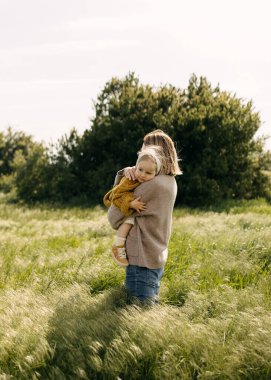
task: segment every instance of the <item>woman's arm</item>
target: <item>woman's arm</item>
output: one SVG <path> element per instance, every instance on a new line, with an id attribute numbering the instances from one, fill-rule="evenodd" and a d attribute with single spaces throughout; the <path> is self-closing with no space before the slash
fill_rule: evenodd
<path id="1" fill-rule="evenodd" d="M 114 229 L 118 229 L 118 228 L 123 222 L 125 218 L 125 217 L 124 213 L 120 211 L 120 209 L 113 204 L 109 207 L 108 212 L 108 218 L 109 222 Z M 155 179 L 155 178 L 152 180 L 144 183 L 140 185 L 136 188 L 134 192 L 134 196 L 137 200 L 139 197 L 141 201 L 142 195 L 140 194 L 141 195 L 136 195 L 136 191 L 143 186 L 143 190 L 140 192 L 145 194 L 144 195 L 144 205 L 148 199 L 149 200 L 150 197 L 154 190 L 157 186 L 152 186 L 151 181 L 152 183 Z M 138 216 L 142 214 L 144 212 L 144 215 L 147 215 L 148 213 L 152 208 L 153 207 L 149 208 L 148 204 L 144 211 L 141 212 L 135 212 L 131 215 L 134 216 Z"/>
<path id="2" fill-rule="evenodd" d="M 140 197 L 140 200 L 146 204 L 146 209 L 139 212 L 136 212 L 131 215 L 135 217 L 140 216 L 152 215 L 157 212 L 160 208 L 163 201 L 166 197 L 166 193 L 168 192 L 167 186 L 165 187 L 164 183 L 165 176 L 157 176 L 151 180 L 143 183 L 135 189 L 134 193 L 134 197 Z"/>
<path id="3" fill-rule="evenodd" d="M 114 186 L 118 185 L 120 181 L 124 176 L 128 179 L 130 180 L 134 180 L 136 179 L 135 174 L 135 166 L 131 167 L 127 167 L 118 171 L 115 178 Z"/>
<path id="4" fill-rule="evenodd" d="M 169 203 L 173 205 L 176 197 L 177 188 L 175 178 L 171 176 L 165 175 L 159 175 L 150 181 L 143 183 L 136 188 L 134 192 L 134 197 L 141 197 L 141 201 L 147 204 L 146 209 L 138 213 L 133 213 L 132 216 L 138 217 L 152 215 L 162 212 L 164 212 L 164 208 L 167 208 Z M 114 206 L 110 206 L 108 213 L 108 219 L 113 229 L 117 229 L 121 223 L 123 223 L 125 216 Z"/>
<path id="5" fill-rule="evenodd" d="M 108 211 L 107 216 L 110 224 L 112 228 L 117 230 L 119 227 L 124 221 L 126 217 L 122 213 L 117 207 L 112 204 L 109 208 Z"/>
<path id="6" fill-rule="evenodd" d="M 134 166 L 132 167 L 127 167 L 123 170 L 124 176 L 128 179 L 132 180 L 136 180 L 135 171 L 136 171 L 136 167 Z"/>
<path id="7" fill-rule="evenodd" d="M 122 169 L 118 171 L 115 177 L 114 185 L 113 185 L 114 187 L 118 185 L 123 177 L 124 175 L 124 170 L 126 169 Z"/>

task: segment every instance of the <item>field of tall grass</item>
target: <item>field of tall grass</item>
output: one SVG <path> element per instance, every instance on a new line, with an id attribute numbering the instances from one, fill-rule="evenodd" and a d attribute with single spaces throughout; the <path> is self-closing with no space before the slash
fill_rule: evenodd
<path id="1" fill-rule="evenodd" d="M 115 265 L 110 255 L 110 247 L 114 238 L 114 232 L 108 224 L 105 210 L 99 207 L 90 209 L 80 208 L 27 207 L 8 203 L 1 197 L 0 204 L 0 379 L 165 379 L 271 379 L 271 206 L 263 200 L 229 203 L 215 209 L 201 210 L 180 208 L 175 210 L 169 250 L 169 256 L 161 286 L 159 306 L 150 307 L 127 303 L 125 292 L 123 288 L 124 271 Z"/>

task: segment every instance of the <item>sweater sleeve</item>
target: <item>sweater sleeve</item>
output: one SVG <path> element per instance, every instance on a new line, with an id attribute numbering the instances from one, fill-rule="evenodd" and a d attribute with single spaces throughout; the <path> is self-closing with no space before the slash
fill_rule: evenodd
<path id="1" fill-rule="evenodd" d="M 114 185 L 115 186 L 119 184 L 124 175 L 124 170 L 126 169 L 122 169 L 118 171 L 115 178 Z"/>
<path id="2" fill-rule="evenodd" d="M 116 206 L 112 204 L 110 207 L 109 207 L 107 216 L 110 224 L 113 229 L 118 229 L 120 225 L 124 222 L 125 216 Z"/>
<path id="3" fill-rule="evenodd" d="M 153 180 L 143 183 L 135 189 L 134 194 L 135 197 L 141 197 L 141 201 L 145 202 L 147 206 L 146 210 L 142 211 L 139 213 L 136 212 L 132 214 L 134 217 L 138 217 L 150 215 L 156 215 L 160 212 L 164 212 L 164 207 L 175 202 L 177 190 L 176 182 L 174 177 L 166 175 L 158 175 Z"/>
<path id="4" fill-rule="evenodd" d="M 143 183 L 136 188 L 134 192 L 134 196 L 137 197 L 141 196 L 141 201 L 146 202 L 147 206 L 147 209 L 139 213 L 135 212 L 131 215 L 137 217 L 152 215 L 156 215 L 160 212 L 163 212 L 163 208 L 169 204 L 174 203 L 176 196 L 177 189 L 176 184 L 174 177 L 162 175 L 159 175 L 150 181 Z M 113 205 L 108 209 L 108 219 L 113 229 L 117 229 L 119 225 L 123 223 L 125 217 L 121 211 Z"/>

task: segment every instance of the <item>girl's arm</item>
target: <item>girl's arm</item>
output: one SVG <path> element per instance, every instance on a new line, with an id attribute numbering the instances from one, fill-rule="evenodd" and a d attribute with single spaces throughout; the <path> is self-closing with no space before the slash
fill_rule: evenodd
<path id="1" fill-rule="evenodd" d="M 132 209 L 133 209 L 139 213 L 144 210 L 146 210 L 147 207 L 145 203 L 141 201 L 140 202 L 141 197 L 136 197 L 138 198 L 133 199 L 130 203 L 129 207 Z"/>

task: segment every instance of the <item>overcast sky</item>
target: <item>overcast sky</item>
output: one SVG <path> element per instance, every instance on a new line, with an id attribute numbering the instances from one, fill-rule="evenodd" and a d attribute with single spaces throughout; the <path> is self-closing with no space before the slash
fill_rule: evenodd
<path id="1" fill-rule="evenodd" d="M 92 103 L 107 82 L 114 76 L 122 78 L 133 70 L 142 83 L 157 86 L 168 83 L 186 89 L 191 73 L 206 77 L 213 86 L 219 84 L 221 89 L 235 94 L 246 101 L 253 100 L 255 110 L 260 113 L 262 121 L 261 134 L 271 135 L 271 53 L 270 44 L 271 28 L 270 15 L 271 6 L 268 0 L 92 0 L 0 0 L 0 130 L 3 131 L 9 126 L 33 135 L 36 141 L 54 142 L 74 127 L 81 133 L 88 128 L 94 112 Z M 267 145 L 271 150 L 271 138 Z"/>

